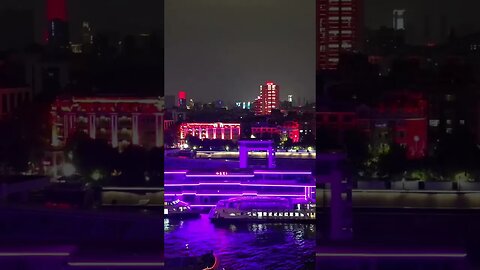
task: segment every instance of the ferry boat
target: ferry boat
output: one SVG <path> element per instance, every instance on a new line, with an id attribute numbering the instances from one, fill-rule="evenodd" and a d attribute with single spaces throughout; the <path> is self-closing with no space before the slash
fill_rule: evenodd
<path id="1" fill-rule="evenodd" d="M 169 218 L 180 218 L 197 217 L 199 216 L 199 212 L 197 212 L 193 211 L 188 203 L 182 201 L 177 199 L 178 200 L 171 201 L 169 202 L 165 201 L 164 206 L 164 217 Z"/>
<path id="2" fill-rule="evenodd" d="M 216 206 L 212 208 L 209 214 L 209 218 L 213 222 L 272 222 L 314 223 L 316 215 L 315 206 L 315 202 L 303 199 L 290 199 L 278 197 L 255 197 L 245 196 L 243 197 L 237 197 L 219 201 Z"/>

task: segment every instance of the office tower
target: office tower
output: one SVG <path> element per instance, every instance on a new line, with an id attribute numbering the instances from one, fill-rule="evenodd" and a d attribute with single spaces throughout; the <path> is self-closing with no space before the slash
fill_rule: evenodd
<path id="1" fill-rule="evenodd" d="M 339 61 L 340 55 L 343 51 L 349 51 L 358 50 L 360 41 L 362 24 L 362 15 L 361 0 L 317 0 L 317 69 L 322 70 L 331 69 L 335 69 Z"/>
<path id="2" fill-rule="evenodd" d="M 178 107 L 181 108 L 186 108 L 187 105 L 186 92 L 182 91 L 179 91 L 178 94 Z"/>
<path id="3" fill-rule="evenodd" d="M 68 25 L 67 18 L 67 11 L 66 0 L 47 0 L 47 5 L 48 37 L 48 45 L 57 48 L 64 48 L 68 45 L 69 41 Z"/>
<path id="4" fill-rule="evenodd" d="M 255 114 L 260 115 L 267 115 L 271 114 L 272 110 L 280 108 L 279 93 L 279 86 L 270 81 L 265 84 L 260 86 L 260 95 L 255 102 L 254 109 L 255 107 Z"/>
<path id="5" fill-rule="evenodd" d="M 404 9 L 397 9 L 393 10 L 393 29 L 396 30 L 405 30 L 405 16 L 406 10 Z"/>

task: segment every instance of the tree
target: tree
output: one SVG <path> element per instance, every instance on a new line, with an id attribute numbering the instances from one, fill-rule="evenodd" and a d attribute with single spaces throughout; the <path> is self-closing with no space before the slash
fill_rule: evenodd
<path id="1" fill-rule="evenodd" d="M 384 154 L 380 154 L 379 159 L 378 165 L 379 173 L 382 175 L 393 175 L 404 172 L 406 168 L 407 164 L 407 151 L 405 147 L 395 143 L 389 144 L 389 150 Z"/>

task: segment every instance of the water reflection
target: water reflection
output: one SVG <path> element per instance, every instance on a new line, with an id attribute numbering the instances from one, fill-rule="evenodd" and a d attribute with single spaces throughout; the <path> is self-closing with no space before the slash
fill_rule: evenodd
<path id="1" fill-rule="evenodd" d="M 165 233 L 165 243 L 166 257 L 194 256 L 200 256 L 211 250 L 215 251 L 219 258 L 222 266 L 227 270 L 256 269 L 314 269 L 313 264 L 315 260 L 315 224 L 258 224 L 254 223 L 244 224 L 215 225 L 210 222 L 207 215 L 201 215 L 200 218 L 182 221 L 165 219 L 164 227 Z M 188 249 L 184 248 L 188 244 Z"/>

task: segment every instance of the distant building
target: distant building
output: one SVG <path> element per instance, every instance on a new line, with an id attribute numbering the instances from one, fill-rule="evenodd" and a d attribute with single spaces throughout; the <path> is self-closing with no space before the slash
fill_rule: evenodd
<path id="1" fill-rule="evenodd" d="M 291 139 L 295 143 L 299 142 L 300 138 L 300 131 L 298 122 L 292 121 L 287 121 L 281 125 L 275 126 L 269 125 L 265 123 L 263 124 L 257 124 L 251 127 L 251 134 L 257 138 L 261 139 L 265 137 L 265 136 L 270 138 L 274 135 L 285 136 Z"/>
<path id="2" fill-rule="evenodd" d="M 182 91 L 179 91 L 178 94 L 178 107 L 181 108 L 185 108 L 187 107 L 187 103 L 186 92 Z"/>
<path id="3" fill-rule="evenodd" d="M 55 48 L 67 48 L 69 41 L 69 37 L 67 15 L 67 9 L 66 0 L 47 0 L 47 9 L 48 35 L 47 40 L 49 45 Z"/>
<path id="4" fill-rule="evenodd" d="M 183 142 L 188 136 L 192 136 L 197 137 L 200 139 L 214 139 L 231 140 L 236 141 L 240 138 L 241 132 L 240 123 L 224 123 L 219 122 L 215 123 L 182 123 L 180 127 L 180 138 Z"/>
<path id="5" fill-rule="evenodd" d="M 272 110 L 280 108 L 279 91 L 279 86 L 272 82 L 268 82 L 265 84 L 260 86 L 260 95 L 255 102 L 254 108 L 255 110 L 255 114 L 260 115 L 268 115 L 272 113 Z"/>
<path id="6" fill-rule="evenodd" d="M 335 69 L 340 59 L 340 54 L 344 51 L 358 50 L 361 36 L 361 28 L 363 27 L 362 16 L 363 12 L 362 7 L 362 0 L 317 0 L 317 59 L 317 69 L 322 70 Z"/>
<path id="7" fill-rule="evenodd" d="M 52 146 L 59 147 L 65 145 L 71 135 L 79 131 L 87 134 L 94 139 L 98 138 L 107 140 L 114 148 L 119 147 L 120 149 L 130 144 L 142 146 L 146 148 L 157 147 L 163 146 L 163 128 L 164 104 L 163 99 L 155 98 L 111 97 L 71 97 L 69 98 L 58 98 L 52 105 L 51 116 L 52 114 L 52 137 L 51 142 Z"/>
<path id="8" fill-rule="evenodd" d="M 175 107 L 176 106 L 175 97 L 174 95 L 166 95 L 164 99 L 165 101 L 165 109 L 171 109 Z"/>
<path id="9" fill-rule="evenodd" d="M 394 10 L 393 11 L 393 29 L 396 30 L 405 30 L 405 24 L 406 26 L 405 20 L 405 16 L 406 10 L 404 9 L 396 9 Z"/>
<path id="10" fill-rule="evenodd" d="M 287 101 L 291 103 L 293 103 L 293 95 L 288 95 L 287 97 Z"/>
<path id="11" fill-rule="evenodd" d="M 235 102 L 236 109 L 237 108 L 249 110 L 252 108 L 253 108 L 253 102 L 247 101 L 238 101 L 240 102 Z"/>

